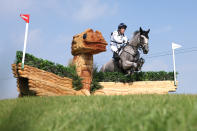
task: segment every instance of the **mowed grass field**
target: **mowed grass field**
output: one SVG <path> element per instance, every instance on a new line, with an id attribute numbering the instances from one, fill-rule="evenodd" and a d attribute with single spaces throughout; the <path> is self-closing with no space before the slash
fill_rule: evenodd
<path id="1" fill-rule="evenodd" d="M 66 131 L 95 131 L 93 130 L 104 131 L 106 130 L 111 131 L 129 131 L 133 130 L 150 131 L 187 131 L 191 130 L 196 131 L 197 129 L 197 95 L 178 95 L 171 94 L 167 95 L 139 95 L 117 96 L 71 96 L 49 97 L 29 97 L 6 100 L 0 100 L 0 131 L 44 131 L 46 130 L 51 131 L 57 131 L 61 130 Z"/>

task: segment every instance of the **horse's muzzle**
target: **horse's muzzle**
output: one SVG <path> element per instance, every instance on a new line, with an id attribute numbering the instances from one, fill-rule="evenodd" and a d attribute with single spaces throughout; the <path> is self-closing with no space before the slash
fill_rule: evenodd
<path id="1" fill-rule="evenodd" d="M 144 54 L 148 54 L 149 50 L 148 43 L 146 46 L 145 44 L 142 48 Z"/>
<path id="2" fill-rule="evenodd" d="M 143 52 L 144 54 L 148 54 L 148 50 L 144 50 Z"/>
<path id="3" fill-rule="evenodd" d="M 149 49 L 144 48 L 143 51 L 144 54 L 148 54 L 149 50 Z"/>

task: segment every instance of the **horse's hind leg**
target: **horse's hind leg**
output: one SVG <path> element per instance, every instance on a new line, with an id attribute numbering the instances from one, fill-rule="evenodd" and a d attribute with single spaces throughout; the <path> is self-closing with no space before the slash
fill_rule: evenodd
<path id="1" fill-rule="evenodd" d="M 103 65 L 100 70 L 100 72 L 105 72 L 105 65 Z"/>

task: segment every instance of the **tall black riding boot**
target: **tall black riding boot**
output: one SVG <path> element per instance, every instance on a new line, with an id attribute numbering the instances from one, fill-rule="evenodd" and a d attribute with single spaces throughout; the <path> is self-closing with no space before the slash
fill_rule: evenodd
<path id="1" fill-rule="evenodd" d="M 119 56 L 118 53 L 114 52 L 113 55 L 114 60 L 117 61 L 121 58 Z"/>

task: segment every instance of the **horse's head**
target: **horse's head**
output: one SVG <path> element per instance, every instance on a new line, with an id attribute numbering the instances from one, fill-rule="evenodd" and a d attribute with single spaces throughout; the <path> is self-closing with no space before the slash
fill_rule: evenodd
<path id="1" fill-rule="evenodd" d="M 150 31 L 150 29 L 146 30 L 148 31 L 143 30 L 140 26 L 138 38 L 138 47 L 142 49 L 144 54 L 147 54 L 149 50 L 149 44 L 148 46 L 149 36 L 148 35 Z"/>

